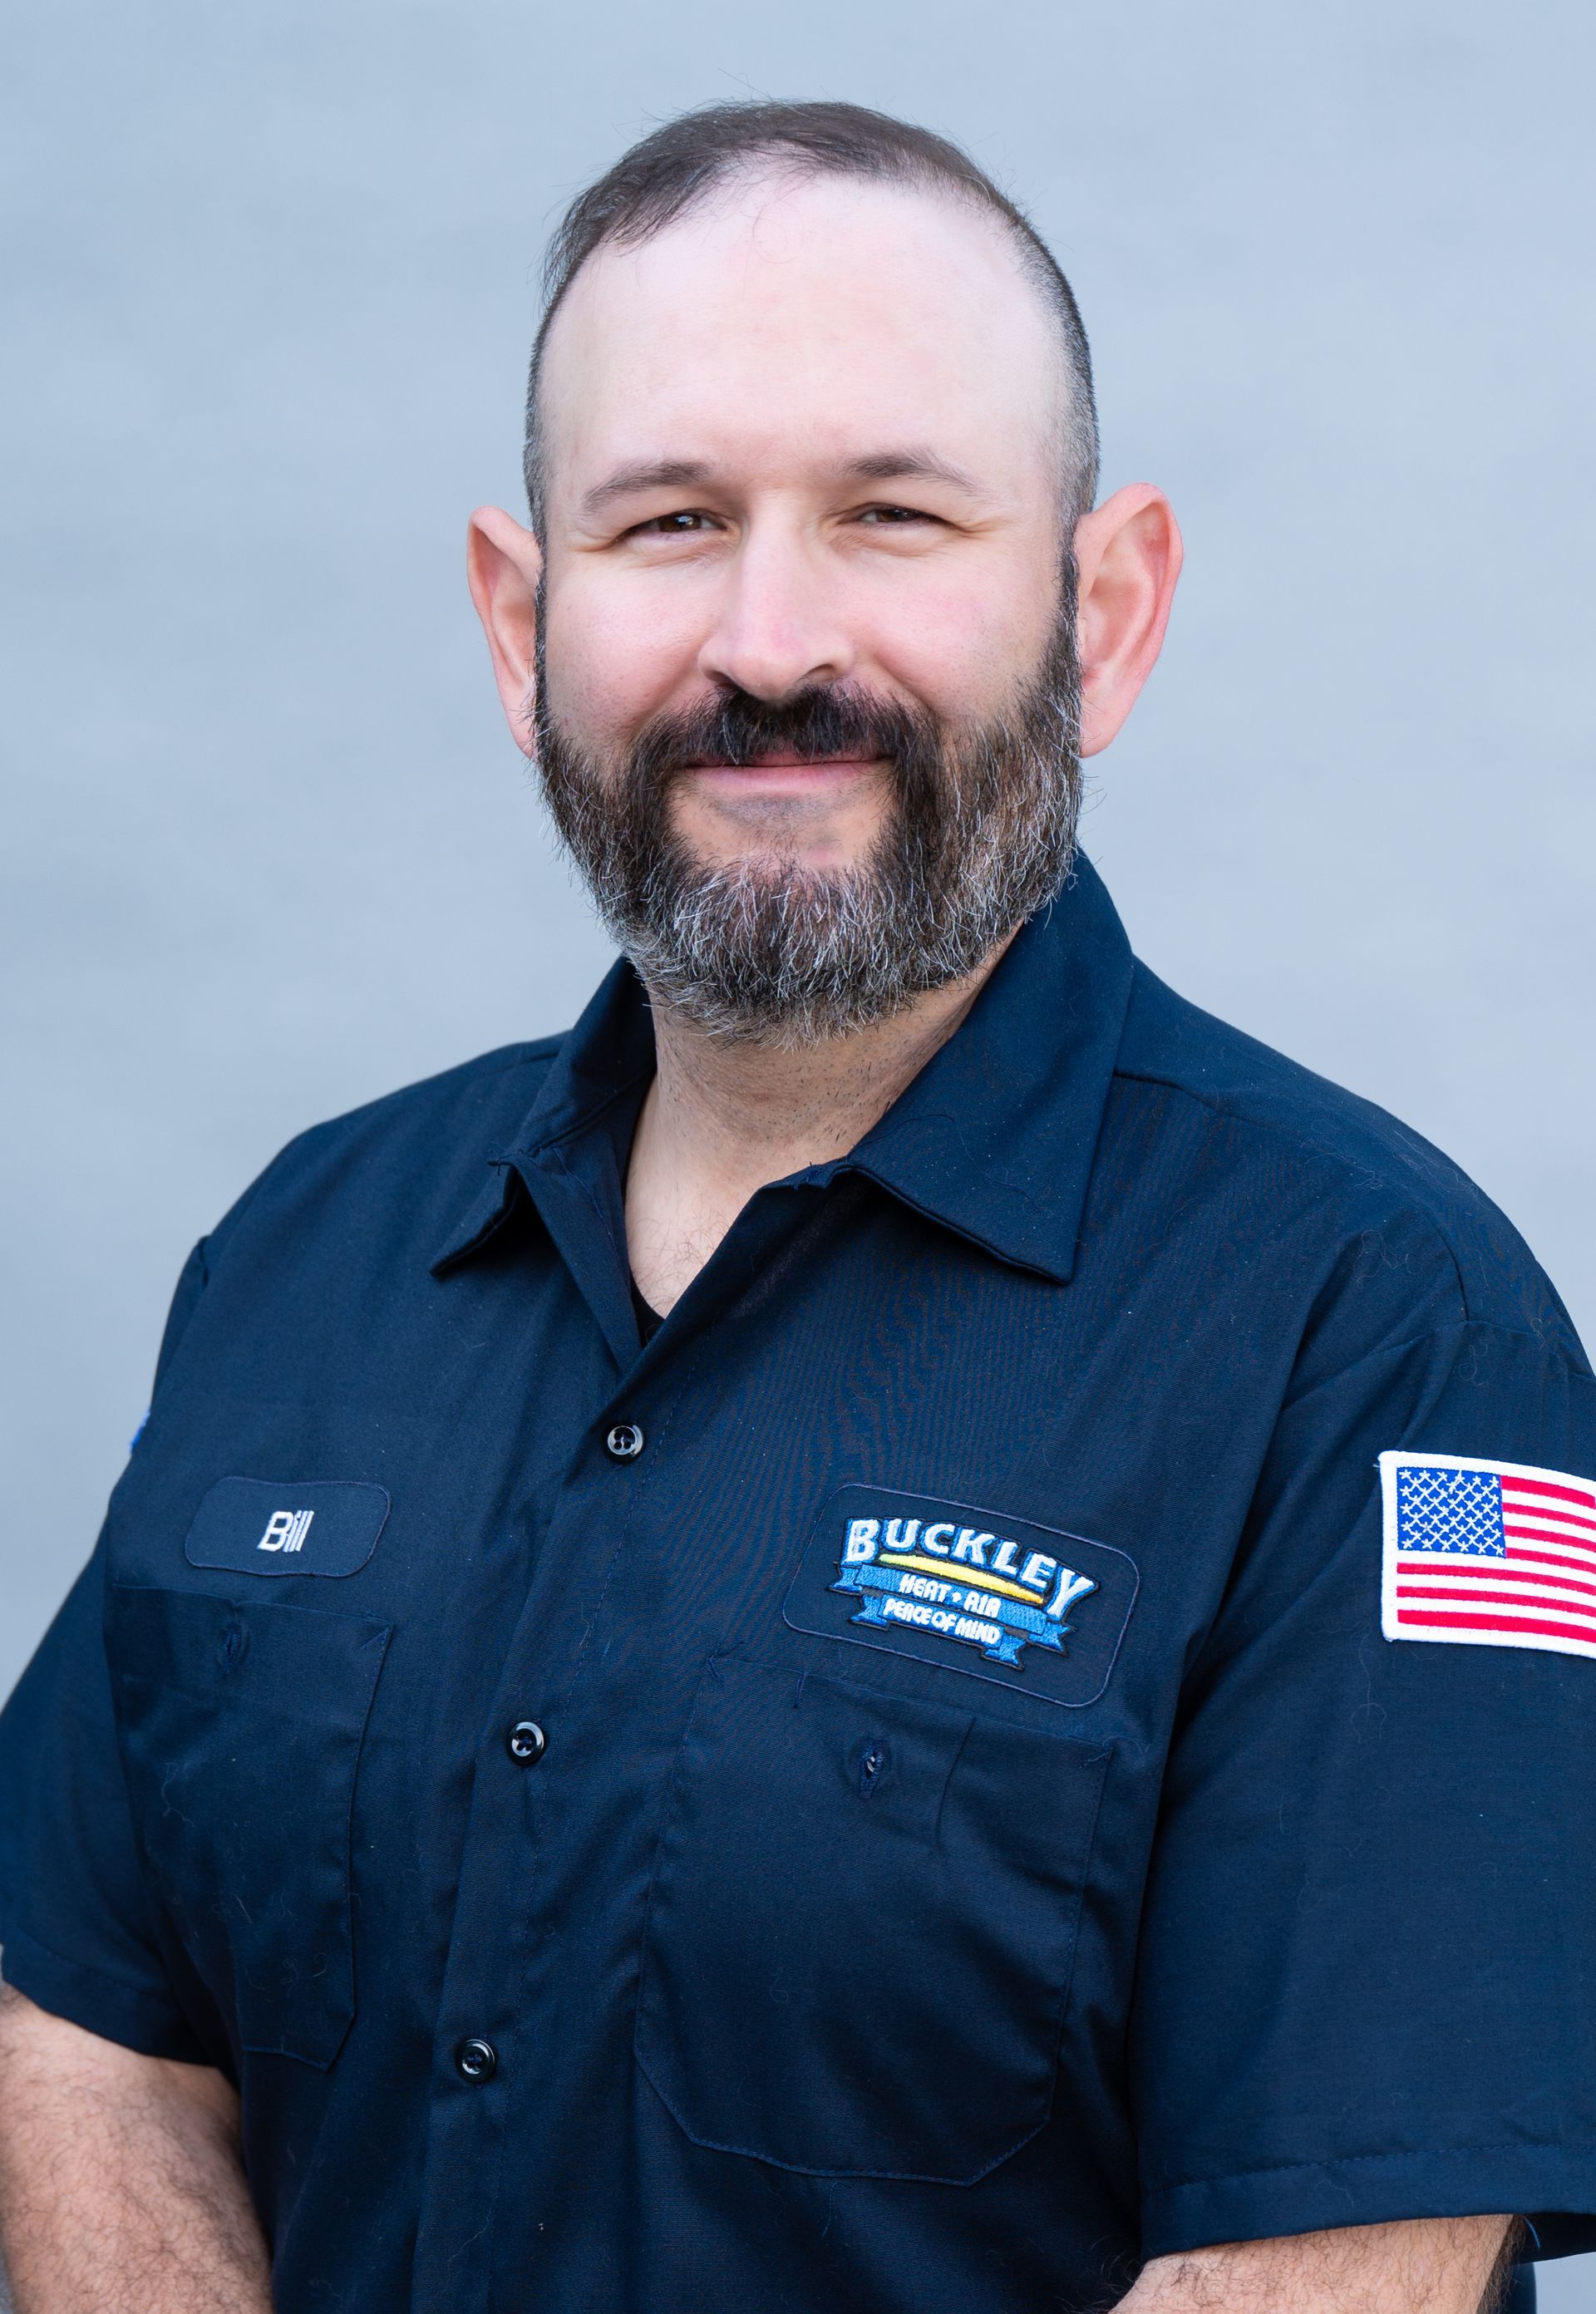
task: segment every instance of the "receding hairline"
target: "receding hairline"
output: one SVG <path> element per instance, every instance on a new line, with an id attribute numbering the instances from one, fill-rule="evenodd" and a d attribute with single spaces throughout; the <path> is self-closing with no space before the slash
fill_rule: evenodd
<path id="1" fill-rule="evenodd" d="M 1057 357 L 1053 367 L 1056 397 L 1049 423 L 1066 426 L 1075 387 L 1071 363 L 1049 299 L 1004 221 L 956 187 L 858 177 L 844 181 L 837 172 L 790 167 L 779 156 L 768 166 L 753 160 L 707 184 L 691 204 L 650 232 L 610 235 L 588 252 L 565 282 L 559 300 L 550 305 L 542 328 L 530 391 L 543 392 L 553 348 L 569 324 L 569 308 L 592 284 L 592 276 L 606 261 L 638 254 L 684 229 L 733 216 L 758 202 L 762 216 L 765 193 L 773 199 L 825 182 L 850 183 L 858 190 L 950 209 L 976 226 L 992 254 L 1007 261 L 1008 273 L 1039 318 Z M 540 403 L 537 431 L 541 442 L 546 422 L 546 409 Z M 751 229 L 758 234 L 758 219 L 750 216 Z"/>
<path id="2" fill-rule="evenodd" d="M 633 147 L 571 204 L 551 242 L 544 267 L 545 306 L 533 350 L 527 389 L 525 473 L 533 528 L 542 535 L 547 495 L 540 387 L 552 327 L 579 275 L 606 249 L 640 248 L 695 215 L 736 202 L 760 182 L 795 185 L 834 178 L 955 204 L 965 215 L 989 220 L 1043 306 L 1059 343 L 1063 377 L 1061 437 L 1064 510 L 1069 525 L 1091 505 L 1098 473 L 1097 425 L 1089 351 L 1071 286 L 1030 221 L 960 148 L 930 132 L 858 106 L 772 103 L 709 106 L 668 123 Z"/>

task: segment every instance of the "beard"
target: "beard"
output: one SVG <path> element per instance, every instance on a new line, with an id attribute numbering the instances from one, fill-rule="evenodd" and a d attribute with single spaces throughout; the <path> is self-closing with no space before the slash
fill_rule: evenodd
<path id="1" fill-rule="evenodd" d="M 712 1035 L 793 1049 L 886 1020 L 919 996 L 971 975 L 1018 925 L 1056 896 L 1071 871 L 1080 802 L 1080 687 L 1072 569 L 1065 574 L 1058 617 L 1043 659 L 998 716 L 968 727 L 851 685 L 813 687 L 776 703 L 737 691 L 646 725 L 613 772 L 605 770 L 550 713 L 540 626 L 533 717 L 542 790 L 560 836 L 609 929 L 650 994 Z M 693 765 L 748 765 L 772 752 L 808 758 L 875 758 L 890 785 L 885 819 L 864 857 L 844 867 L 815 870 L 770 849 L 728 864 L 703 860 L 673 826 L 673 793 Z"/>

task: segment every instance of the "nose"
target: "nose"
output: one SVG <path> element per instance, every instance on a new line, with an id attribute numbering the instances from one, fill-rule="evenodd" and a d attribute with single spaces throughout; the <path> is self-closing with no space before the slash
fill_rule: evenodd
<path id="1" fill-rule="evenodd" d="M 709 680 L 773 702 L 811 686 L 836 684 L 852 670 L 856 655 L 842 616 L 834 581 L 829 587 L 817 554 L 797 532 L 772 528 L 749 533 L 728 564 L 712 628 L 699 654 L 699 669 Z"/>

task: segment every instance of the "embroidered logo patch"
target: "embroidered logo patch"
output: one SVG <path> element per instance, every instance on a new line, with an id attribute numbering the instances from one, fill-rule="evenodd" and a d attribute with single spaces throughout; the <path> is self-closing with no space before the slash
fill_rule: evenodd
<path id="1" fill-rule="evenodd" d="M 185 1541 L 185 1555 L 191 1565 L 251 1574 L 342 1577 L 356 1573 L 370 1559 L 390 1510 L 390 1497 L 380 1485 L 352 1481 L 269 1481 L 230 1476 L 215 1483 L 201 1501 Z"/>
<path id="2" fill-rule="evenodd" d="M 1553 1470 L 1473 1458 L 1389 1452 L 1380 1454 L 1383 1517 L 1382 1630 L 1387 1639 L 1464 1643 L 1596 1656 L 1596 1481 Z"/>
<path id="3" fill-rule="evenodd" d="M 783 1618 L 795 1629 L 869 1645 L 995 1680 L 1074 1708 L 1094 1700 L 1103 1691 L 1135 1596 L 1139 1577 L 1131 1558 L 1114 1547 L 1001 1515 L 862 1486 L 842 1488 L 825 1505 L 786 1602 Z"/>
<path id="4" fill-rule="evenodd" d="M 989 1660 L 1018 1666 L 1026 1642 L 1062 1651 L 1067 1611 L 1099 1585 L 1049 1552 L 1022 1547 L 1013 1537 L 954 1521 L 873 1517 L 849 1519 L 841 1554 L 841 1573 L 833 1589 L 859 1594 L 863 1603 L 852 1621 L 877 1630 L 894 1622 L 928 1630 L 980 1648 Z"/>

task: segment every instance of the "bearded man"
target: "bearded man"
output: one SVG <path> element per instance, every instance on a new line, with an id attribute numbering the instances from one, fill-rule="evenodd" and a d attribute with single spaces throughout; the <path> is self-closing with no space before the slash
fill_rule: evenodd
<path id="1" fill-rule="evenodd" d="M 471 526 L 470 575 L 507 716 L 623 956 L 570 1034 L 501 1051 L 303 1136 L 197 1249 L 178 1288 L 152 1407 L 93 1558 L 5 1714 L 0 2207 L 23 2314 L 1039 2314 L 1039 2309 L 1464 2314 L 1530 2288 L 1524 2259 L 1596 2243 L 1596 1804 L 1577 1771 L 1595 1738 L 1596 1389 L 1569 1321 L 1520 1240 L 1454 1168 L 1399 1125 L 1193 1010 L 1140 967 L 1075 837 L 1080 760 L 1114 738 L 1158 654 L 1181 558 L 1168 502 L 1141 485 L 1097 503 L 1092 380 L 1075 300 L 1035 231 L 962 153 L 926 132 L 847 106 L 757 104 L 691 114 L 650 136 L 574 205 L 556 242 L 528 403 L 529 526 L 487 509 Z"/>

